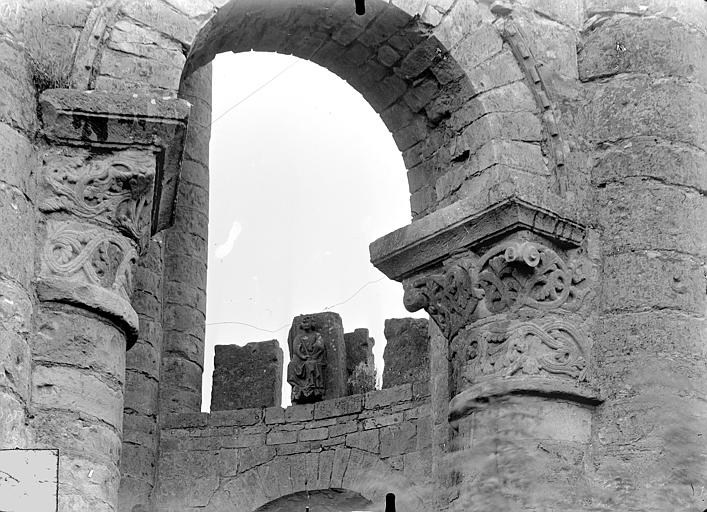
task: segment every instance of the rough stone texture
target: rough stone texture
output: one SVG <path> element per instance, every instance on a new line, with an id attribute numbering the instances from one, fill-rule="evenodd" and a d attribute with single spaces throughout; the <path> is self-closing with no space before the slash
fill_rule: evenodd
<path id="1" fill-rule="evenodd" d="M 0 447 L 60 447 L 60 511 L 253 510 L 282 496 L 311 489 L 347 488 L 378 504 L 388 490 L 397 493 L 400 510 L 705 510 L 705 450 L 704 257 L 706 134 L 705 2 L 668 0 L 495 0 L 368 0 L 366 17 L 353 16 L 351 0 L 280 2 L 208 0 L 66 2 L 5 2 L 0 11 L 0 161 L 0 375 Z M 453 276 L 436 271 L 463 256 L 471 243 L 493 245 L 470 219 L 506 201 L 533 205 L 531 216 L 504 224 L 510 230 L 525 229 L 532 240 L 553 239 L 561 256 L 582 254 L 583 262 L 570 279 L 591 284 L 582 306 L 562 316 L 590 340 L 584 386 L 600 388 L 603 396 L 578 402 L 578 390 L 547 384 L 509 398 L 516 375 L 503 380 L 506 388 L 478 403 L 451 429 L 446 417 L 460 359 L 472 355 L 431 324 L 429 404 L 419 402 L 426 388 L 416 384 L 302 406 L 201 414 L 208 211 L 209 63 L 217 52 L 254 50 L 284 52 L 317 62 L 348 81 L 381 116 L 402 153 L 408 175 L 413 226 L 392 234 L 375 257 L 388 254 L 395 277 Z M 85 135 L 100 145 L 101 126 L 69 121 L 49 138 L 39 136 L 38 89 L 70 86 L 80 94 L 89 89 L 139 95 L 147 108 L 179 95 L 193 105 L 173 228 L 144 255 L 135 269 L 132 305 L 139 317 L 139 335 L 123 373 L 124 333 L 77 293 L 62 299 L 38 279 L 45 231 L 37 196 L 43 158 L 61 151 L 58 134 Z M 490 323 L 482 302 L 476 321 Z M 544 314 L 523 321 L 543 322 Z"/>
<path id="2" fill-rule="evenodd" d="M 175 506 L 198 507 L 210 502 L 212 510 L 252 510 L 294 493 L 341 487 L 357 493 L 375 504 L 384 503 L 386 492 L 395 492 L 400 504 L 414 511 L 427 511 L 430 497 L 428 452 L 429 446 L 429 405 L 427 400 L 413 399 L 410 385 L 367 393 L 365 403 L 361 394 L 315 403 L 288 407 L 281 416 L 274 413 L 281 408 L 266 409 L 264 416 L 260 409 L 170 415 L 165 419 L 161 436 L 163 449 L 159 470 L 161 476 L 157 491 L 157 511 L 170 510 Z M 239 413 L 240 417 L 226 422 L 224 416 Z M 282 420 L 271 422 L 276 415 Z"/>
<path id="3" fill-rule="evenodd" d="M 231 345 L 215 345 L 214 367 L 211 406 L 211 412 L 218 411 L 280 406 L 282 397 L 283 352 L 276 340 L 261 342 L 252 342 L 243 346 Z"/>
<path id="4" fill-rule="evenodd" d="M 363 364 L 375 367 L 373 352 L 373 348 L 375 341 L 369 334 L 368 329 L 359 328 L 350 333 L 345 333 L 344 338 L 346 350 L 346 363 L 347 381 L 351 376 L 355 369 L 359 364 Z"/>
<path id="5" fill-rule="evenodd" d="M 192 103 L 192 113 L 195 119 L 189 123 L 185 145 L 184 163 L 182 167 L 177 201 L 180 206 L 175 213 L 174 226 L 165 232 L 164 284 L 165 288 L 163 329 L 164 335 L 161 362 L 159 399 L 161 412 L 199 411 L 201 403 L 201 377 L 203 370 L 205 323 L 206 257 L 208 244 L 208 152 L 202 149 L 208 147 L 210 136 L 211 90 L 211 65 L 203 67 L 182 84 L 181 97 Z M 185 369 L 176 372 L 177 367 Z"/>
<path id="6" fill-rule="evenodd" d="M 428 334 L 428 323 L 427 319 L 405 318 L 398 319 L 386 319 L 384 333 L 386 340 L 384 355 L 383 389 L 389 388 L 408 383 L 427 383 L 430 378 L 430 340 Z"/>
<path id="7" fill-rule="evenodd" d="M 300 315 L 294 318 L 293 323 L 288 335 L 288 344 L 292 360 L 293 341 L 298 332 L 303 320 L 307 317 L 312 318 L 313 331 L 320 335 L 325 349 L 325 366 L 323 370 L 324 376 L 324 389 L 323 400 L 338 398 L 347 394 L 346 379 L 346 346 L 344 340 L 344 332 L 341 318 L 338 314 L 331 312 L 325 312 L 316 314 Z"/>

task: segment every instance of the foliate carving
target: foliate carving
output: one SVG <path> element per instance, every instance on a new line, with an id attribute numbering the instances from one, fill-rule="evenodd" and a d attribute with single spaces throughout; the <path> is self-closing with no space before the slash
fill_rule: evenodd
<path id="1" fill-rule="evenodd" d="M 583 380 L 587 365 L 587 342 L 583 334 L 569 322 L 556 318 L 537 321 L 519 322 L 514 324 L 490 326 L 472 337 L 467 347 L 464 368 L 463 383 L 469 385 L 489 376 L 540 375 L 556 375 Z"/>
<path id="2" fill-rule="evenodd" d="M 291 399 L 293 403 L 308 403 L 320 401 L 324 398 L 325 390 L 326 347 L 321 335 L 315 331 L 314 320 L 310 317 L 305 316 L 298 327 L 298 332 L 293 339 L 291 352 L 291 359 L 287 369 L 287 381 L 292 387 Z"/>
<path id="3" fill-rule="evenodd" d="M 408 311 L 414 312 L 424 308 L 438 326 L 446 338 L 450 340 L 465 326 L 471 321 L 471 317 L 484 294 L 483 290 L 476 286 L 472 279 L 470 262 L 462 260 L 448 267 L 440 274 L 434 274 L 415 280 L 405 289 L 404 304 Z"/>
<path id="4" fill-rule="evenodd" d="M 39 205 L 40 210 L 47 212 L 66 211 L 81 218 L 102 221 L 112 224 L 127 235 L 136 240 L 144 242 L 143 238 L 149 235 L 155 175 L 155 163 L 151 156 L 143 152 L 122 151 L 120 155 L 86 161 L 84 157 L 58 157 L 45 166 L 44 181 L 50 193 Z"/>
<path id="5" fill-rule="evenodd" d="M 506 242 L 495 247 L 483 256 L 479 263 L 479 286 L 485 290 L 485 307 L 493 314 L 516 310 L 524 306 L 547 311 L 561 307 L 573 310 L 579 305 L 578 297 L 583 294 L 575 287 L 585 278 L 580 268 L 573 265 L 567 265 L 555 251 L 539 243 L 527 242 Z"/>
<path id="6" fill-rule="evenodd" d="M 49 232 L 43 251 L 44 275 L 77 279 L 112 291 L 128 302 L 132 293 L 132 268 L 138 257 L 137 253 L 130 242 L 122 236 L 112 233 L 104 229 L 80 224 L 64 223 L 49 225 Z"/>

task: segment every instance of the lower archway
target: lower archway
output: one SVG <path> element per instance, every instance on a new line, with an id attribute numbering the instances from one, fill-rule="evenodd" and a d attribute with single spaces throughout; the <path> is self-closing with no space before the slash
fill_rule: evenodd
<path id="1" fill-rule="evenodd" d="M 373 511 L 373 503 L 358 493 L 344 489 L 335 488 L 321 490 L 297 492 L 281 497 L 266 504 L 259 508 L 254 512 L 304 512 L 308 506 L 310 512 L 344 512 Z"/>

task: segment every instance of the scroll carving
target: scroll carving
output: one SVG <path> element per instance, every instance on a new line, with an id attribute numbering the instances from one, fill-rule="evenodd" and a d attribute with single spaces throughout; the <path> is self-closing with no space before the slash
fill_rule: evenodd
<path id="1" fill-rule="evenodd" d="M 104 229 L 77 224 L 66 223 L 50 225 L 48 237 L 43 250 L 43 260 L 46 275 L 77 279 L 112 291 L 128 302 L 132 293 L 132 267 L 136 263 L 138 255 L 130 242 L 120 235 L 114 234 Z"/>
<path id="2" fill-rule="evenodd" d="M 113 225 L 128 236 L 144 244 L 144 238 L 149 235 L 155 176 L 154 162 L 151 157 L 140 152 L 124 151 L 118 156 L 86 161 L 85 157 L 68 157 L 58 158 L 45 166 L 44 181 L 50 193 L 39 205 L 40 210 L 47 212 L 66 211 L 81 218 L 102 221 Z"/>
<path id="3" fill-rule="evenodd" d="M 468 324 L 479 302 L 484 297 L 484 291 L 476 285 L 472 279 L 470 262 L 466 261 L 460 261 L 446 268 L 443 273 L 430 275 L 413 281 L 410 286 L 405 288 L 404 305 L 408 311 L 414 312 L 424 308 L 438 326 L 446 338 L 450 340 L 464 327 Z"/>
<path id="4" fill-rule="evenodd" d="M 517 375 L 554 375 L 583 380 L 587 365 L 587 343 L 583 334 L 571 323 L 562 319 L 557 318 L 538 321 L 520 322 L 510 326 L 501 325 L 484 330 L 473 337 L 467 347 L 465 356 L 463 384 L 471 384 L 484 377 L 499 376 L 507 377 Z"/>
<path id="5" fill-rule="evenodd" d="M 309 403 L 323 400 L 325 392 L 326 347 L 321 335 L 315 331 L 314 320 L 310 317 L 304 317 L 292 342 L 291 359 L 287 369 L 287 381 L 292 387 L 291 399 L 293 403 Z"/>
<path id="6" fill-rule="evenodd" d="M 578 308 L 584 293 L 575 286 L 586 279 L 579 266 L 566 264 L 556 252 L 542 244 L 530 242 L 507 242 L 493 248 L 480 259 L 479 266 L 479 286 L 485 290 L 485 307 L 493 314 L 516 311 L 524 306 L 547 311 L 562 307 L 571 310 Z"/>

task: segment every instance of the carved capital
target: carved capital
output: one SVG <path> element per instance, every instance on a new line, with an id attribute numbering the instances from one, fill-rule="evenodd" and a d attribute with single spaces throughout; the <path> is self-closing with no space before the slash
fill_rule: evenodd
<path id="1" fill-rule="evenodd" d="M 154 155 L 146 151 L 128 150 L 105 156 L 92 156 L 86 151 L 74 151 L 71 156 L 60 153 L 50 153 L 46 155 L 40 178 L 43 189 L 43 196 L 39 203 L 39 209 L 45 213 L 65 212 L 81 219 L 114 227 L 138 243 L 143 250 L 150 235 L 151 213 L 153 203 L 156 168 Z"/>
<path id="2" fill-rule="evenodd" d="M 145 95 L 127 95 L 94 91 L 81 91 L 65 89 L 52 89 L 43 92 L 40 98 L 44 136 L 53 146 L 85 148 L 98 155 L 112 150 L 115 154 L 139 150 L 155 154 L 155 193 L 150 207 L 151 234 L 171 226 L 190 106 L 186 101 L 174 98 L 162 98 Z"/>
<path id="3" fill-rule="evenodd" d="M 445 268 L 442 273 L 434 274 L 415 279 L 408 283 L 404 284 L 404 305 L 408 311 L 413 312 L 424 309 L 436 323 L 446 338 L 450 340 L 465 326 L 472 321 L 472 317 L 479 302 L 484 297 L 484 292 L 474 282 L 471 272 L 471 262 L 467 260 L 461 260 Z"/>
<path id="4" fill-rule="evenodd" d="M 129 348 L 137 338 L 138 318 L 130 303 L 132 291 L 132 271 L 140 250 L 145 248 L 150 236 L 171 225 L 190 105 L 180 99 L 61 89 L 44 91 L 40 98 L 44 137 L 49 146 L 38 176 L 40 189 L 39 210 L 45 214 L 46 237 L 39 240 L 40 269 L 35 283 L 40 300 L 68 303 L 103 314 L 125 330 Z"/>
<path id="5" fill-rule="evenodd" d="M 568 263 L 552 249 L 541 243 L 524 241 L 509 241 L 497 245 L 483 255 L 479 262 L 479 285 L 485 290 L 485 306 L 491 314 L 514 312 L 525 307 L 547 311 L 559 308 L 575 311 L 581 304 L 581 299 L 586 295 L 586 289 L 580 285 L 585 279 L 582 266 L 575 262 Z"/>
<path id="6" fill-rule="evenodd" d="M 37 282 L 37 293 L 41 300 L 65 302 L 87 308 L 106 315 L 123 327 L 131 343 L 136 338 L 138 330 L 138 318 L 129 301 L 132 291 L 132 272 L 138 256 L 133 244 L 123 236 L 110 230 L 88 224 L 69 221 L 47 221 L 47 235 L 41 248 L 41 267 Z"/>

